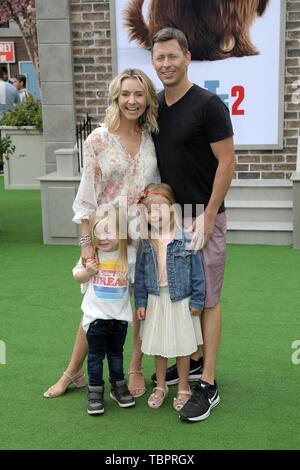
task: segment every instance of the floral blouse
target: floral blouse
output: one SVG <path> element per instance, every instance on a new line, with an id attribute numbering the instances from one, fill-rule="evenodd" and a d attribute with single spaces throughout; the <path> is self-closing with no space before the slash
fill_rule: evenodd
<path id="1" fill-rule="evenodd" d="M 157 163 L 154 145 L 151 135 L 147 130 L 142 130 L 142 135 L 140 148 L 136 156 L 132 157 L 126 150 L 122 144 L 118 135 L 110 133 L 105 127 L 97 128 L 89 135 L 84 144 L 84 168 L 79 188 L 73 204 L 73 210 L 75 214 L 73 221 L 79 224 L 82 219 L 86 219 L 102 204 L 117 204 L 123 197 L 127 198 L 127 203 L 129 207 L 137 202 L 141 193 L 146 186 L 151 183 L 160 183 L 160 178 Z"/>

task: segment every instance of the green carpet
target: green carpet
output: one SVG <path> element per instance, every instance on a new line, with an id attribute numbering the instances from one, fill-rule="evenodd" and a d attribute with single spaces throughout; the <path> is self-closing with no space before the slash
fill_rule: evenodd
<path id="1" fill-rule="evenodd" d="M 299 394 L 300 365 L 293 365 L 291 361 L 293 340 L 300 339 L 300 291 L 299 287 L 300 253 L 289 247 L 229 246 L 223 298 L 223 334 L 219 355 L 217 375 L 222 402 L 205 422 L 193 424 L 181 423 L 170 405 L 177 388 L 172 386 L 169 397 L 160 410 L 150 410 L 146 404 L 146 397 L 139 399 L 135 408 L 122 410 L 109 398 L 107 386 L 106 393 L 105 414 L 99 417 L 89 417 L 86 412 L 86 390 L 72 390 L 59 399 L 47 400 L 42 397 L 43 391 L 57 379 L 66 366 L 81 316 L 80 308 L 81 296 L 78 285 L 73 281 L 71 271 L 79 255 L 78 247 L 62 246 L 43 246 L 42 241 L 39 191 L 4 191 L 2 176 L 0 182 L 0 287 L 0 340 L 6 344 L 6 364 L 0 364 L 0 449 L 135 449 L 158 450 L 231 449 L 300 449 L 299 423 L 300 417 Z M 148 357 L 144 360 L 144 369 L 149 384 L 147 396 L 151 390 L 150 378 L 153 368 L 153 359 Z M 126 367 L 129 361 L 131 336 L 129 332 L 125 353 Z"/>

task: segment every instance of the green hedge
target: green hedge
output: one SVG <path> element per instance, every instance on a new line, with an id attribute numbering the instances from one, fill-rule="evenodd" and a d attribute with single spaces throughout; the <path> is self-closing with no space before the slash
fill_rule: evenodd
<path id="1" fill-rule="evenodd" d="M 3 116 L 0 120 L 0 125 L 21 127 L 22 126 L 34 126 L 38 130 L 42 132 L 43 129 L 42 124 L 42 114 L 41 103 L 33 98 L 34 97 L 29 96 L 29 98 L 18 105 L 10 111 L 6 111 Z"/>

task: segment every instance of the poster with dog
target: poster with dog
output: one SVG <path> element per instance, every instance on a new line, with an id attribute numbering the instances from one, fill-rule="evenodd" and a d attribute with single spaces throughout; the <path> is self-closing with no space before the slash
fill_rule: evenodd
<path id="1" fill-rule="evenodd" d="M 180 29 L 186 34 L 193 61 L 189 67 L 189 77 L 191 81 L 217 94 L 226 104 L 230 110 L 235 132 L 235 144 L 241 148 L 282 148 L 283 83 L 284 67 L 285 0 L 114 0 L 115 6 L 116 25 L 117 67 L 119 72 L 126 68 L 140 68 L 150 76 L 159 91 L 162 87 L 151 65 L 151 38 L 159 30 L 166 26 L 171 26 Z"/>

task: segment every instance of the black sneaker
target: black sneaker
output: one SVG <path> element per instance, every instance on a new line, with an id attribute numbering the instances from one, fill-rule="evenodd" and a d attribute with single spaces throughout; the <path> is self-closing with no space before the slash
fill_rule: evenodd
<path id="1" fill-rule="evenodd" d="M 189 378 L 188 380 L 192 382 L 193 381 L 200 380 L 203 369 L 203 357 L 201 357 L 198 361 L 190 360 L 190 365 Z M 166 384 L 169 385 L 174 385 L 179 383 L 179 379 L 177 370 L 177 366 L 175 363 L 174 365 L 167 368 L 166 375 Z M 156 378 L 156 373 L 155 373 L 150 377 L 154 384 L 156 384 L 157 383 Z"/>
<path id="2" fill-rule="evenodd" d="M 120 407 L 130 407 L 135 405 L 135 401 L 131 394 L 130 393 L 127 386 L 126 380 L 125 379 L 111 384 L 111 390 L 110 397 L 118 403 Z"/>
<path id="3" fill-rule="evenodd" d="M 88 406 L 87 411 L 89 415 L 96 415 L 104 413 L 104 399 L 103 401 L 104 393 L 104 387 L 103 385 L 101 386 L 88 386 Z"/>
<path id="4" fill-rule="evenodd" d="M 191 398 L 184 406 L 181 410 L 179 415 L 182 420 L 186 421 L 190 421 L 194 422 L 203 420 L 209 417 L 211 410 L 215 407 L 220 403 L 220 398 L 219 396 L 216 382 L 212 385 L 200 379 L 198 384 L 196 386 Z"/>

